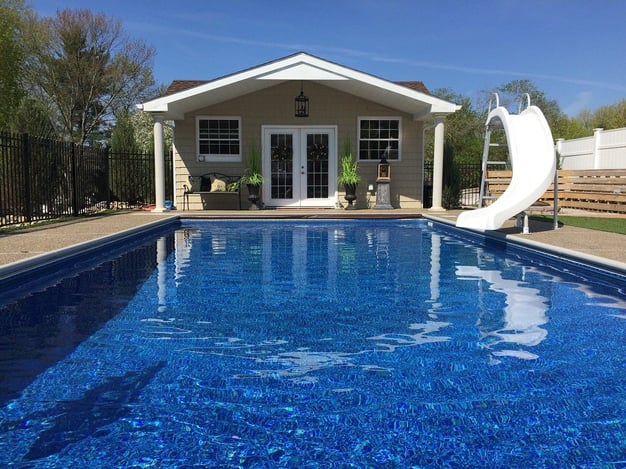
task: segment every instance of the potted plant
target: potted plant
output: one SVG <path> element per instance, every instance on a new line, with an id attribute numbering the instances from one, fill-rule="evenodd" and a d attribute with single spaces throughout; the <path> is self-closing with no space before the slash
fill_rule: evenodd
<path id="1" fill-rule="evenodd" d="M 338 182 L 344 186 L 345 191 L 345 195 L 344 197 L 348 203 L 346 210 L 355 209 L 354 201 L 356 200 L 356 190 L 357 186 L 360 181 L 360 176 L 358 173 L 358 163 L 353 156 L 350 140 L 346 140 L 343 147 L 341 158 L 341 173 L 338 178 Z"/>
<path id="2" fill-rule="evenodd" d="M 244 174 L 240 180 L 240 184 L 246 184 L 249 194 L 248 199 L 251 203 L 250 210 L 259 210 L 260 188 L 264 180 L 262 173 L 260 152 L 255 144 L 252 144 L 251 146 L 246 169 Z"/>

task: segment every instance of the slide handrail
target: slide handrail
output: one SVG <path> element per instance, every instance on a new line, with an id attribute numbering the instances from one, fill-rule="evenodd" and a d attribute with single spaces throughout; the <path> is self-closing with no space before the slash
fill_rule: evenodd
<path id="1" fill-rule="evenodd" d="M 494 109 L 498 107 L 499 107 L 499 97 L 497 92 L 494 92 L 490 97 L 488 105 L 488 113 L 489 113 Z M 492 105 L 495 100 L 495 106 Z"/>
<path id="2" fill-rule="evenodd" d="M 520 98 L 520 100 L 518 106 L 518 114 L 520 114 L 525 110 L 530 107 L 531 103 L 531 101 L 529 93 L 524 93 Z M 526 105 L 527 106 L 523 107 L 524 102 L 524 98 L 526 98 Z"/>

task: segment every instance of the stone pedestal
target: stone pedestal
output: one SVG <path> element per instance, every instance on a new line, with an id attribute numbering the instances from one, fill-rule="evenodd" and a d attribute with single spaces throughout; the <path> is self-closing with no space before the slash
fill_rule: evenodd
<path id="1" fill-rule="evenodd" d="M 390 185 L 388 180 L 381 181 L 377 181 L 376 203 L 374 207 L 376 209 L 393 209 L 393 208 L 390 202 Z"/>

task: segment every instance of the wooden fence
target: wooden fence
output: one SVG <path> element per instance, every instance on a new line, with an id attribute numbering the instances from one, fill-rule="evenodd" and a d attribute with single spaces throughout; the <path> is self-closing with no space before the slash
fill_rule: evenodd
<path id="1" fill-rule="evenodd" d="M 558 207 L 577 209 L 588 211 L 615 213 L 626 213 L 626 169 L 620 170 L 602 170 L 559 170 L 557 182 Z M 506 189 L 511 177 L 511 171 L 501 170 L 490 170 L 487 177 L 499 180 L 488 184 L 489 195 L 500 196 Z M 554 189 L 552 185 L 539 200 L 550 207 L 554 204 Z"/>

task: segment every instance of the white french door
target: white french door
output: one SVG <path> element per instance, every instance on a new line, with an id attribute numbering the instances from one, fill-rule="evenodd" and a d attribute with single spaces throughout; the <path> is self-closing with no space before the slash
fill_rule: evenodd
<path id="1" fill-rule="evenodd" d="M 263 185 L 263 204 L 270 207 L 334 207 L 336 203 L 337 151 L 335 127 L 301 127 L 263 126 L 263 174 L 265 181 Z"/>

